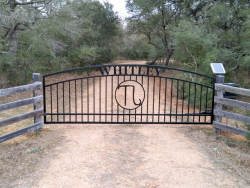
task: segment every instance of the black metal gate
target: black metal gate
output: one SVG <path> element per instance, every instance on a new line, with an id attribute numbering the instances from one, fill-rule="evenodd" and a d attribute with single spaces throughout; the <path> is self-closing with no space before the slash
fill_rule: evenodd
<path id="1" fill-rule="evenodd" d="M 44 106 L 44 119 L 45 123 L 57 124 L 65 123 L 112 124 L 212 124 L 213 115 L 214 78 L 206 75 L 170 67 L 132 64 L 121 64 L 117 65 L 99 65 L 73 69 L 46 75 L 43 78 Z"/>

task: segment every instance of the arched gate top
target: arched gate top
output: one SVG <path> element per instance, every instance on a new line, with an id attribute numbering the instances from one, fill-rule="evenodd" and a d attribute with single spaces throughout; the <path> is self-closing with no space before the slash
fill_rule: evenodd
<path id="1" fill-rule="evenodd" d="M 195 72 L 174 67 L 155 65 L 133 64 L 106 64 L 101 65 L 94 65 L 82 67 L 75 68 L 58 72 L 47 74 L 43 76 L 44 80 L 44 86 L 60 83 L 64 81 L 69 81 L 72 79 L 67 79 L 53 82 L 51 79 L 47 84 L 47 77 L 48 79 L 54 76 L 58 76 L 62 74 L 73 73 L 79 74 L 80 77 L 75 77 L 71 80 L 86 78 L 105 76 L 151 76 L 164 77 L 172 79 L 176 79 L 180 80 L 194 83 L 204 85 L 204 84 L 209 87 L 213 87 L 215 79 L 214 77 L 200 73 Z M 166 71 L 171 71 L 172 73 L 171 75 L 167 75 Z M 189 75 L 189 79 L 185 78 L 184 74 Z M 82 73 L 86 73 L 84 76 L 80 76 Z M 180 72 L 179 74 L 175 74 L 175 72 Z M 93 70 L 96 73 L 92 74 Z M 203 81 L 206 80 L 206 82 Z"/>
<path id="2" fill-rule="evenodd" d="M 60 74 L 67 73 L 84 71 L 93 70 L 100 71 L 98 72 L 102 75 L 118 75 L 118 74 L 122 75 L 126 74 L 131 75 L 142 75 L 146 74 L 151 75 L 157 75 L 159 76 L 163 70 L 172 70 L 185 73 L 189 73 L 198 76 L 211 79 L 216 79 L 212 76 L 211 76 L 204 74 L 191 71 L 179 68 L 166 66 L 157 65 L 153 65 L 133 64 L 104 64 L 102 65 L 94 65 L 82 67 L 75 68 L 67 70 L 57 72 L 44 75 L 44 78 Z M 142 70 L 145 69 L 144 71 Z"/>

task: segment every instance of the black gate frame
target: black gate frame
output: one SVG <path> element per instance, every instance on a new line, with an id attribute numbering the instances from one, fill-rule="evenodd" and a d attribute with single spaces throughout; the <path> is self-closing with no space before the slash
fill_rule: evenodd
<path id="1" fill-rule="evenodd" d="M 107 65 L 96 65 L 78 68 L 47 74 L 43 76 L 44 121 L 45 124 L 212 124 L 214 116 L 213 114 L 214 104 L 215 82 L 215 78 L 211 76 L 206 75 L 194 72 L 173 67 L 154 65 L 132 64 L 109 64 Z M 77 80 L 90 79 L 100 78 L 114 77 L 118 77 L 118 82 L 120 85 L 119 78 L 121 76 L 123 76 L 125 81 L 126 76 L 130 76 L 130 81 L 132 76 L 136 77 L 136 82 L 138 77 L 147 77 L 151 77 L 155 80 L 156 78 L 168 80 L 171 80 L 171 106 L 172 104 L 172 98 L 173 82 L 176 81 L 177 85 L 176 113 L 172 113 L 171 109 L 169 114 L 161 114 L 153 113 L 142 114 L 147 116 L 158 117 L 158 121 L 140 121 L 136 121 L 136 116 L 143 115 L 141 114 L 131 114 L 129 109 L 129 114 L 109 113 L 75 113 L 67 112 L 59 113 L 58 108 L 58 85 L 68 82 L 70 87 L 71 81 L 75 83 L 75 88 L 77 87 L 76 84 Z M 196 92 L 197 86 L 201 88 L 200 101 L 200 109 L 199 113 L 195 113 L 195 109 L 193 113 L 188 113 L 183 114 L 184 94 L 185 83 L 189 84 L 188 112 L 189 112 L 190 89 L 190 85 L 194 85 L 195 90 L 194 103 L 195 108 L 196 97 Z M 77 116 L 100 116 L 98 115 L 111 116 L 117 116 L 118 120 L 120 116 L 128 115 L 130 121 L 130 116 L 135 116 L 135 121 L 131 122 L 124 121 L 89 121 L 77 121 Z M 192 81 L 161 75 L 165 70 L 182 72 L 184 74 L 188 74 L 204 79 L 208 80 L 209 85 L 197 82 L 198 81 Z M 67 73 L 79 73 L 88 72 L 90 71 L 96 71 L 100 75 L 90 75 L 82 77 L 50 83 L 48 84 L 47 82 L 51 77 Z M 205 108 L 205 111 L 201 111 L 202 100 L 201 97 L 203 88 L 206 88 L 206 102 L 207 104 L 208 91 L 210 88 L 212 95 L 212 100 L 210 109 Z M 178 99 L 179 83 L 183 82 L 183 93 L 182 110 L 182 114 L 177 114 L 178 108 Z M 57 87 L 57 111 L 55 114 L 52 109 L 52 89 L 53 85 Z M 46 89 L 50 87 L 51 109 L 51 113 L 48 112 L 47 103 L 48 101 Z M 70 116 L 70 121 L 62 121 L 58 121 L 58 116 Z M 202 122 L 200 120 L 202 116 L 206 117 L 210 117 L 210 121 Z M 164 115 L 164 122 L 160 122 L 159 118 Z M 71 121 L 71 116 L 75 116 L 76 121 Z M 170 121 L 165 121 L 165 116 L 170 117 Z M 188 116 L 188 121 L 183 121 L 183 117 Z M 182 121 L 177 121 L 177 117 L 182 117 Z M 57 116 L 57 120 L 53 120 L 53 116 Z M 189 117 L 193 117 L 193 121 L 189 121 Z M 176 121 L 171 121 L 172 117 L 176 118 Z M 195 117 L 199 118 L 198 122 L 195 122 Z M 51 117 L 51 122 L 46 118 Z M 160 101 L 160 95 L 158 100 Z M 109 73 L 112 71 L 114 73 Z M 162 91 L 160 89 L 159 93 Z M 70 91 L 69 96 L 70 98 Z"/>

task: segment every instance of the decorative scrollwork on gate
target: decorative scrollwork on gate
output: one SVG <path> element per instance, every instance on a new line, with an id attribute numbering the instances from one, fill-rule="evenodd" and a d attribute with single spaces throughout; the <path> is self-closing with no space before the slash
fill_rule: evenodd
<path id="1" fill-rule="evenodd" d="M 132 80 L 128 80 L 123 82 L 118 85 L 115 91 L 115 97 L 116 101 L 120 107 L 124 108 L 122 109 L 133 110 L 139 108 L 143 103 L 145 99 L 145 90 L 142 84 L 141 84 L 137 81 Z"/>

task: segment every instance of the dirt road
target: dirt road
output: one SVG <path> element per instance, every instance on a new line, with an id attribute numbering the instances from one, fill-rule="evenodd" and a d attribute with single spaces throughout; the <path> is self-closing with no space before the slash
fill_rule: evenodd
<path id="1" fill-rule="evenodd" d="M 217 168 L 210 159 L 206 155 L 204 151 L 183 134 L 181 130 L 177 128 L 171 128 L 160 126 L 116 126 L 92 126 L 81 128 L 73 128 L 65 131 L 65 143 L 56 149 L 62 151 L 57 157 L 51 160 L 48 169 L 46 169 L 37 186 L 40 187 L 67 187 L 120 188 L 144 188 L 191 187 L 244 187 L 244 184 L 240 185 L 237 179 L 222 169 Z"/>
<path id="2" fill-rule="evenodd" d="M 51 144 L 51 147 L 43 148 L 43 154 L 40 158 L 38 163 L 33 171 L 29 170 L 25 174 L 9 184 L 12 187 L 38 187 L 43 188 L 66 187 L 97 188 L 148 188 L 201 187 L 247 187 L 246 183 L 232 173 L 229 173 L 225 167 L 218 166 L 208 154 L 205 147 L 201 147 L 191 138 L 186 136 L 185 132 L 185 128 L 179 128 L 178 125 L 140 125 L 136 126 L 120 125 L 74 125 L 70 126 L 66 125 L 55 125 L 50 128 L 53 133 L 61 141 L 56 144 Z M 48 139 L 48 145 L 52 141 Z"/>

